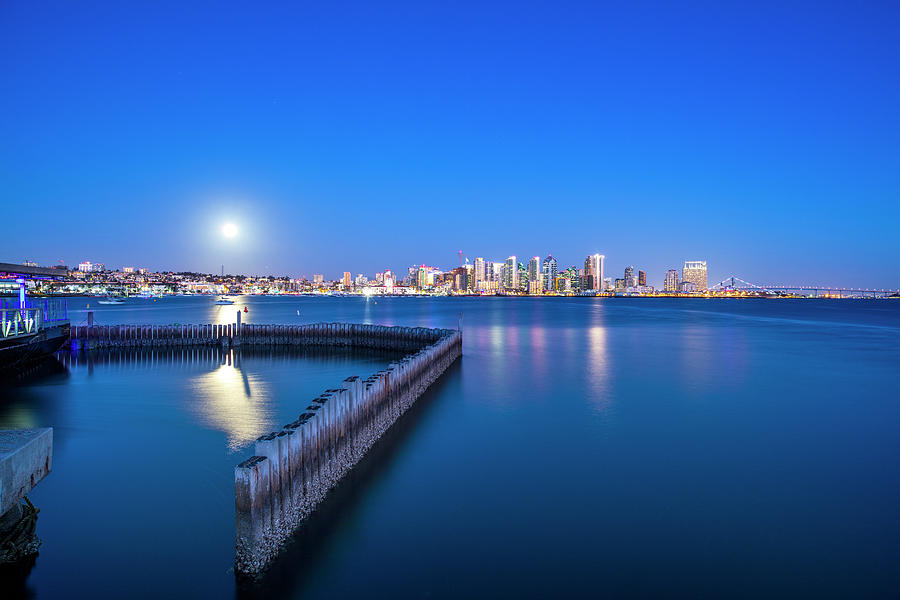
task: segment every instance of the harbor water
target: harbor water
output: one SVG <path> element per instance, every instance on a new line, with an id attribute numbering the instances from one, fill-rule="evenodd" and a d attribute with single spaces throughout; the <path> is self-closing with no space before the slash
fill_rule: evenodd
<path id="1" fill-rule="evenodd" d="M 68 300 L 72 324 L 85 323 L 90 309 L 97 324 L 231 323 L 244 307 L 243 322 L 292 324 L 337 321 L 463 329 L 464 356 L 443 375 L 323 504 L 261 581 L 245 582 L 234 578 L 234 466 L 251 455 L 253 439 L 296 418 L 312 398 L 351 375 L 370 375 L 396 357 L 385 353 L 342 350 L 196 349 L 67 354 L 25 380 L 0 386 L 0 428 L 54 427 L 53 471 L 28 496 L 39 509 L 40 553 L 27 575 L 3 575 L 0 597 L 66 598 L 627 597 L 899 597 L 900 578 L 900 300 L 767 300 L 616 298 L 388 298 L 236 297 L 234 306 L 216 306 L 212 297 L 174 297 L 101 305 L 87 297 Z"/>

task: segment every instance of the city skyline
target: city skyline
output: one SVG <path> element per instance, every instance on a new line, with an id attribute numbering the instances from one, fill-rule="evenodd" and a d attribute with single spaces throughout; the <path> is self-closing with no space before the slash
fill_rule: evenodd
<path id="1" fill-rule="evenodd" d="M 618 279 L 627 280 L 631 269 L 632 284 L 626 287 L 648 286 L 660 291 L 680 290 L 684 269 L 702 265 L 703 273 L 702 285 L 697 281 L 690 280 L 704 289 L 734 277 L 745 279 L 740 273 L 726 269 L 714 270 L 712 275 L 708 275 L 706 260 L 687 260 L 675 261 L 661 273 L 654 273 L 640 265 L 625 262 L 622 267 L 610 269 L 607 256 L 596 253 L 587 255 L 580 266 L 579 261 L 565 262 L 550 254 L 532 257 L 517 255 L 511 255 L 503 259 L 480 256 L 472 257 L 458 250 L 455 257 L 475 273 L 479 272 L 479 262 L 497 265 L 499 267 L 515 258 L 517 266 L 531 274 L 531 262 L 535 259 L 541 259 L 541 270 L 537 273 L 546 291 L 548 275 L 544 268 L 546 259 L 553 259 L 553 273 L 575 268 L 583 275 L 591 273 L 589 263 L 600 266 L 603 281 L 613 283 Z M 333 273 L 323 269 L 292 269 L 285 271 L 234 271 L 221 264 L 219 270 L 162 268 L 148 268 L 145 262 L 128 265 L 118 265 L 89 260 L 70 263 L 60 260 L 55 265 L 51 263 L 44 264 L 27 258 L 20 264 L 45 267 L 66 266 L 70 270 L 92 271 L 90 265 L 109 271 L 135 272 L 139 270 L 152 272 L 193 273 L 213 275 L 222 274 L 232 276 L 264 277 L 269 276 L 308 280 L 312 282 L 331 281 L 354 281 L 361 275 L 372 281 L 387 271 L 400 277 L 410 269 L 424 267 L 443 273 L 450 273 L 458 266 L 437 262 L 408 262 L 402 266 L 383 266 L 370 271 L 359 269 L 346 270 L 346 265 Z M 876 290 L 881 289 L 896 289 L 889 285 L 856 286 L 840 283 L 823 283 L 797 277 L 780 280 L 755 280 L 756 285 L 779 287 L 814 287 Z M 601 291 L 599 284 L 592 284 L 591 290 Z M 517 269 L 515 275 L 517 284 L 521 270 Z M 672 272 L 677 273 L 672 280 Z M 502 285 L 512 286 L 507 282 Z"/>
<path id="2" fill-rule="evenodd" d="M 519 12 L 483 5 L 369 7 L 285 6 L 257 12 L 225 3 L 215 9 L 162 2 L 147 10 L 111 1 L 76 7 L 52 2 L 42 10 L 17 2 L 0 7 L 0 75 L 9 93 L 0 95 L 0 175 L 4 200 L 45 215 L 39 228 L 15 227 L 0 240 L 0 256 L 46 264 L 96 257 L 111 264 L 143 264 L 152 269 L 216 271 L 223 262 L 234 272 L 279 274 L 307 264 L 326 272 L 372 272 L 414 261 L 451 266 L 454 251 L 498 258 L 530 248 L 559 257 L 562 264 L 580 264 L 587 252 L 606 252 L 612 264 L 640 264 L 655 282 L 680 260 L 703 257 L 751 281 L 800 279 L 825 285 L 900 286 L 900 255 L 894 242 L 899 227 L 900 127 L 895 108 L 900 102 L 900 39 L 895 35 L 900 8 L 876 2 L 848 10 L 840 4 L 780 5 L 774 19 L 756 7 L 695 5 L 537 6 Z M 230 221 L 240 232 L 224 239 L 220 227 Z"/>

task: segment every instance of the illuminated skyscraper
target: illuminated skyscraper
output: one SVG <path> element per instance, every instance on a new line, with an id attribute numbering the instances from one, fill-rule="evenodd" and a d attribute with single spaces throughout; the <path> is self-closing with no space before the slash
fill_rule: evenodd
<path id="1" fill-rule="evenodd" d="M 543 286 L 544 290 L 552 290 L 556 289 L 555 284 L 558 274 L 558 264 L 556 259 L 552 255 L 548 255 L 543 261 L 542 268 L 542 272 Z"/>
<path id="2" fill-rule="evenodd" d="M 503 288 L 506 290 L 517 290 L 519 286 L 518 275 L 518 266 L 516 256 L 512 256 L 508 257 L 503 266 Z"/>
<path id="3" fill-rule="evenodd" d="M 682 273 L 682 282 L 688 282 L 693 284 L 695 290 L 699 292 L 706 291 L 708 287 L 707 284 L 707 261 L 685 261 Z"/>
<path id="4" fill-rule="evenodd" d="M 474 264 L 474 289 L 478 290 L 483 288 L 483 283 L 486 279 L 485 260 L 481 257 L 476 257 Z"/>
<path id="5" fill-rule="evenodd" d="M 624 283 L 625 287 L 635 287 L 634 269 L 633 265 L 625 268 L 624 275 Z"/>
<path id="6" fill-rule="evenodd" d="M 343 275 L 343 285 L 345 289 L 349 289 L 351 287 L 352 283 L 352 277 L 350 272 L 344 272 Z"/>
<path id="7" fill-rule="evenodd" d="M 529 284 L 538 281 L 542 274 L 541 263 L 541 259 L 538 255 L 530 259 L 527 270 L 527 279 Z"/>
<path id="8" fill-rule="evenodd" d="M 666 292 L 675 292 L 679 291 L 679 280 L 678 271 L 675 269 L 671 269 L 666 272 L 663 290 Z"/>
<path id="9" fill-rule="evenodd" d="M 639 270 L 638 275 L 638 285 L 641 286 L 646 286 L 646 274 L 643 270 Z"/>
<path id="10" fill-rule="evenodd" d="M 602 287 L 604 269 L 605 255 L 594 254 L 588 256 L 585 261 L 584 282 L 584 291 L 600 291 Z"/>

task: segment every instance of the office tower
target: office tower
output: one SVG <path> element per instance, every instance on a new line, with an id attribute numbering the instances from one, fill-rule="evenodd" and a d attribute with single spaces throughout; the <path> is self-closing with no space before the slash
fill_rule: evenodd
<path id="1" fill-rule="evenodd" d="M 314 284 L 320 284 L 324 283 L 324 275 L 322 274 L 314 274 L 313 279 Z"/>
<path id="2" fill-rule="evenodd" d="M 585 261 L 584 282 L 584 290 L 588 291 L 592 290 L 596 291 L 600 291 L 602 286 L 604 268 L 605 256 L 598 254 L 588 255 Z"/>
<path id="3" fill-rule="evenodd" d="M 345 289 L 350 288 L 352 285 L 351 273 L 349 272 L 344 272 L 343 275 L 343 285 Z"/>
<path id="4" fill-rule="evenodd" d="M 620 293 L 624 292 L 626 288 L 625 281 L 623 278 L 615 278 L 614 289 L 615 293 Z"/>
<path id="5" fill-rule="evenodd" d="M 518 265 L 515 254 L 512 256 L 508 257 L 503 266 L 503 289 L 510 291 L 517 290 L 519 286 L 518 273 Z"/>
<path id="6" fill-rule="evenodd" d="M 682 273 L 682 282 L 689 282 L 693 284 L 695 291 L 700 292 L 707 290 L 707 261 L 685 261 Z"/>
<path id="7" fill-rule="evenodd" d="M 638 273 L 638 285 L 641 286 L 646 286 L 646 274 L 643 270 L 639 270 Z"/>
<path id="8" fill-rule="evenodd" d="M 486 279 L 486 269 L 485 260 L 481 257 L 476 257 L 474 264 L 474 289 L 478 290 L 483 287 L 483 283 Z"/>
<path id="9" fill-rule="evenodd" d="M 558 264 L 556 259 L 552 255 L 548 255 L 544 260 L 542 266 L 542 272 L 543 286 L 544 290 L 552 290 L 556 289 L 555 285 L 558 275 Z"/>
<path id="10" fill-rule="evenodd" d="M 492 276 L 492 281 L 497 284 L 497 288 L 501 287 L 504 281 L 503 277 L 503 273 L 505 268 L 505 263 L 501 262 L 491 262 Z"/>
<path id="11" fill-rule="evenodd" d="M 538 281 L 542 276 L 541 259 L 539 256 L 535 256 L 530 259 L 527 269 L 527 281 L 530 283 Z"/>
<path id="12" fill-rule="evenodd" d="M 666 272 L 663 290 L 666 292 L 675 292 L 679 291 L 679 280 L 678 271 L 675 269 L 671 269 Z"/>
<path id="13" fill-rule="evenodd" d="M 624 275 L 625 288 L 631 287 L 635 287 L 634 269 L 633 265 L 625 268 Z"/>

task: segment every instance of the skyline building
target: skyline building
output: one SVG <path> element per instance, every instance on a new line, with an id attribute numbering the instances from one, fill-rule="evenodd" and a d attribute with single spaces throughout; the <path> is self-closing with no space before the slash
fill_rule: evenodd
<path id="1" fill-rule="evenodd" d="M 679 285 L 679 277 L 677 269 L 669 269 L 666 273 L 664 283 L 663 291 L 668 292 L 677 292 L 680 290 Z"/>
<path id="2" fill-rule="evenodd" d="M 626 288 L 631 287 L 635 287 L 634 268 L 633 266 L 627 266 L 624 271 L 624 280 Z"/>
<path id="3" fill-rule="evenodd" d="M 590 290 L 601 291 L 603 279 L 605 255 L 595 254 L 587 256 L 585 261 L 584 278 L 584 284 L 583 289 L 586 291 Z"/>
<path id="4" fill-rule="evenodd" d="M 647 285 L 646 282 L 646 274 L 643 270 L 639 270 L 638 273 L 638 286 L 642 287 Z"/>
<path id="5" fill-rule="evenodd" d="M 527 270 L 527 279 L 529 284 L 537 281 L 542 278 L 542 268 L 541 259 L 539 256 L 535 256 L 530 259 Z"/>
<path id="6" fill-rule="evenodd" d="M 502 280 L 503 289 L 508 290 L 514 290 L 518 289 L 518 267 L 516 255 L 509 256 L 503 265 L 503 282 Z"/>
<path id="7" fill-rule="evenodd" d="M 552 255 L 548 255 L 543 261 L 542 268 L 543 290 L 556 290 L 557 288 L 556 283 L 558 275 L 558 262 Z"/>
<path id="8" fill-rule="evenodd" d="M 474 289 L 478 290 L 483 288 L 483 284 L 486 279 L 486 265 L 483 257 L 476 257 L 474 264 Z"/>
<path id="9" fill-rule="evenodd" d="M 688 282 L 693 284 L 694 290 L 699 292 L 707 290 L 707 261 L 685 261 L 682 271 L 682 284 Z"/>
<path id="10" fill-rule="evenodd" d="M 351 272 L 343 272 L 342 282 L 345 288 L 350 288 L 352 285 L 352 277 Z"/>

